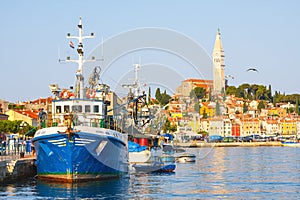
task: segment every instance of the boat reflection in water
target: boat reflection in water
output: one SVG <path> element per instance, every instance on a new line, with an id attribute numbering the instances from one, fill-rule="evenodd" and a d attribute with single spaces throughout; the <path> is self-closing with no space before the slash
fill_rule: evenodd
<path id="1" fill-rule="evenodd" d="M 73 183 L 65 183 L 44 181 L 38 180 L 36 186 L 37 191 L 38 195 L 36 195 L 45 199 L 54 199 L 58 198 L 63 199 L 76 199 L 87 198 L 92 199 L 111 198 L 116 199 L 125 198 L 124 194 L 126 194 L 128 189 L 129 183 L 129 179 L 124 177 L 120 179 L 113 179 L 98 181 L 93 181 Z"/>

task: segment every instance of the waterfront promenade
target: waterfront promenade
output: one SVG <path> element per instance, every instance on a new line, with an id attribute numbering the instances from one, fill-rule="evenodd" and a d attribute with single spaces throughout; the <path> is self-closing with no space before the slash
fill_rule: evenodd
<path id="1" fill-rule="evenodd" d="M 181 143 L 177 142 L 173 144 L 176 146 L 188 148 L 187 147 L 195 148 L 208 147 L 248 147 L 271 146 L 282 146 L 282 143 L 279 141 L 260 142 L 224 142 L 212 143 L 201 141 L 190 141 L 192 142 Z"/>

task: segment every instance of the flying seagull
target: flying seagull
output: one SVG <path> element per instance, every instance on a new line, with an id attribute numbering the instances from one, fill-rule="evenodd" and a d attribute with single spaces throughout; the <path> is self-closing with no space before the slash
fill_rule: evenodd
<path id="1" fill-rule="evenodd" d="M 253 71 L 258 72 L 258 70 L 254 68 L 249 68 L 245 71 L 249 72 L 247 71 Z"/>

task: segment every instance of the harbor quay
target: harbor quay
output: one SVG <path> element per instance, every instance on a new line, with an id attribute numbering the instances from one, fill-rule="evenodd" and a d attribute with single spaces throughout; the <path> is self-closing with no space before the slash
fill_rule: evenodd
<path id="1" fill-rule="evenodd" d="M 181 142 L 174 143 L 175 146 L 187 148 L 196 148 L 215 147 L 255 147 L 266 146 L 264 147 L 271 146 L 282 146 L 282 143 L 279 141 L 258 142 L 224 142 L 212 143 L 200 141 L 191 141 L 193 142 L 179 143 Z"/>
<path id="2" fill-rule="evenodd" d="M 0 161 L 0 183 L 6 183 L 15 182 L 19 180 L 30 178 L 34 177 L 37 173 L 35 163 L 35 156 L 28 155 L 23 157 L 7 156 L 0 156 L 1 160 Z"/>
<path id="3" fill-rule="evenodd" d="M 1 145 L 0 158 L 0 183 L 6 183 L 15 182 L 19 180 L 25 180 L 23 179 L 34 177 L 37 173 L 35 163 L 36 157 L 31 152 L 31 148 L 30 150 L 26 149 L 25 145 L 7 145 L 5 149 L 3 145 Z"/>

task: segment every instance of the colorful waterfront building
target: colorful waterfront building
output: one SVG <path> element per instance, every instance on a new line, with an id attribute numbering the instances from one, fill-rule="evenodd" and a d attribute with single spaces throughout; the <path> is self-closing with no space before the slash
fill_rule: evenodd
<path id="1" fill-rule="evenodd" d="M 202 131 L 204 131 L 208 133 L 210 129 L 210 124 L 208 119 L 206 119 L 200 118 L 200 125 L 199 129 Z"/>
<path id="2" fill-rule="evenodd" d="M 223 119 L 220 117 L 216 118 L 209 118 L 209 132 L 208 130 L 209 135 L 215 135 L 222 136 L 223 138 L 224 134 L 224 130 Z"/>
<path id="3" fill-rule="evenodd" d="M 199 130 L 200 132 L 200 118 L 199 114 L 192 114 L 192 116 L 190 118 L 188 124 L 187 122 L 187 126 L 191 127 L 192 132 L 197 133 Z"/>
<path id="4" fill-rule="evenodd" d="M 243 119 L 242 117 L 241 122 L 241 136 L 245 136 L 255 134 L 261 134 L 260 122 L 258 118 L 245 118 Z"/>
<path id="5" fill-rule="evenodd" d="M 208 130 L 209 135 L 218 135 L 223 137 L 232 136 L 232 128 L 230 120 L 228 118 L 220 117 L 216 117 L 212 118 L 209 118 L 209 132 Z"/>
<path id="6" fill-rule="evenodd" d="M 281 119 L 280 122 L 281 123 L 280 128 L 281 128 L 280 133 L 283 135 L 289 136 L 292 135 L 296 135 L 297 129 L 297 121 L 293 119 Z"/>
<path id="7" fill-rule="evenodd" d="M 236 137 L 240 137 L 241 135 L 241 130 L 240 132 L 241 127 L 240 124 L 236 123 L 232 123 L 232 136 Z"/>
<path id="8" fill-rule="evenodd" d="M 273 135 L 280 132 L 280 123 L 278 119 L 277 118 L 273 119 L 275 118 L 269 118 L 262 121 L 262 127 L 264 131 L 264 134 L 269 135 Z"/>

